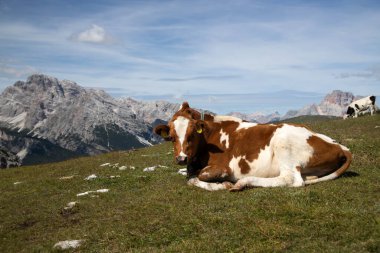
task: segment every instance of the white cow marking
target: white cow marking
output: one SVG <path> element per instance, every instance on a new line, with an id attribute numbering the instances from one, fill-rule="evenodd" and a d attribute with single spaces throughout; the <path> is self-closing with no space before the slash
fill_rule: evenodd
<path id="1" fill-rule="evenodd" d="M 185 137 L 189 123 L 189 119 L 181 116 L 174 121 L 174 128 L 179 139 L 181 150 L 180 155 L 185 157 L 187 156 L 182 150 L 183 143 L 185 139 Z"/>
<path id="2" fill-rule="evenodd" d="M 343 150 L 348 151 L 350 150 L 346 147 L 338 143 L 334 140 L 327 136 L 322 134 L 317 134 L 319 133 L 315 134 L 314 135 L 316 136 L 327 142 L 331 144 L 335 144 L 340 146 L 342 149 Z"/>
<path id="3" fill-rule="evenodd" d="M 285 125 L 282 127 L 277 129 L 274 133 L 270 141 L 265 147 L 266 148 L 260 150 L 257 159 L 253 160 L 254 161 L 247 160 L 245 155 L 234 157 L 230 160 L 229 165 L 232 171 L 233 179 L 238 180 L 243 178 L 250 177 L 253 181 L 252 177 L 259 178 L 272 178 L 282 176 L 288 182 L 293 181 L 286 177 L 289 177 L 298 171 L 296 171 L 296 166 L 304 166 L 309 160 L 313 153 L 313 150 L 307 142 L 308 138 L 312 136 L 312 132 L 304 128 L 290 125 Z M 241 160 L 245 161 L 251 169 L 247 174 L 242 174 L 239 164 Z M 298 180 L 294 186 L 302 184 L 302 182 Z M 251 179 L 246 179 L 247 183 Z M 254 178 L 254 182 L 258 181 Z"/>
<path id="4" fill-rule="evenodd" d="M 216 122 L 229 121 L 242 122 L 242 119 L 236 117 L 230 116 L 220 115 L 216 115 L 215 117 L 214 115 L 214 120 L 212 121 Z"/>
<path id="5" fill-rule="evenodd" d="M 227 133 L 223 132 L 222 128 L 220 131 L 221 136 L 220 138 L 220 142 L 222 145 L 225 140 L 225 145 L 228 150 L 229 146 L 229 135 Z"/>
<path id="6" fill-rule="evenodd" d="M 237 131 L 241 130 L 242 129 L 247 129 L 258 125 L 257 123 L 245 122 L 241 122 L 236 130 Z"/>

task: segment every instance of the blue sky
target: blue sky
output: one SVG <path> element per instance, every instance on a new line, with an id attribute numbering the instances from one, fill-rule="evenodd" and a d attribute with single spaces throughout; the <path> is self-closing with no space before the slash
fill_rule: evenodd
<path id="1" fill-rule="evenodd" d="M 149 1 L 140 0 L 130 1 L 95 0 L 89 1 L 19 0 L 0 0 L 0 91 L 18 80 L 23 80 L 32 73 L 43 73 L 62 79 L 72 80 L 85 87 L 100 87 L 116 96 L 125 95 L 138 97 L 163 96 L 179 100 L 183 97 L 200 94 L 240 94 L 273 92 L 287 90 L 325 94 L 335 89 L 339 89 L 361 95 L 380 94 L 380 1 L 291 1 L 243 0 L 225 1 L 221 0 L 167 1 L 163 0 Z M 227 102 L 224 110 L 231 109 Z"/>

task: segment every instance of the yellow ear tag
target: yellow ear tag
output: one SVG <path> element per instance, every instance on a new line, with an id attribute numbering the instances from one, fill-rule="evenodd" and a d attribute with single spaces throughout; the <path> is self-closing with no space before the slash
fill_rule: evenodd
<path id="1" fill-rule="evenodd" d="M 197 128 L 197 133 L 201 134 L 203 132 L 202 128 L 198 129 Z"/>
<path id="2" fill-rule="evenodd" d="M 166 131 L 162 131 L 161 134 L 162 137 L 164 138 L 168 137 L 168 133 Z"/>

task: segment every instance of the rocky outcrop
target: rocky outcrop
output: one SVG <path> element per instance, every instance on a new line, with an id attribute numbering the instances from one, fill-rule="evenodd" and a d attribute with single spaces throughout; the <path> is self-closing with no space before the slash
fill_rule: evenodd
<path id="1" fill-rule="evenodd" d="M 138 118 L 147 123 L 151 124 L 155 122 L 156 120 L 169 121 L 176 111 L 177 112 L 181 106 L 178 104 L 174 104 L 169 102 L 163 101 L 147 101 L 149 102 L 138 101 L 131 98 L 119 98 L 118 101 L 122 104 L 129 108 Z"/>
<path id="2" fill-rule="evenodd" d="M 289 111 L 281 118 L 282 120 L 290 118 L 295 117 L 306 115 L 316 115 L 331 116 L 342 117 L 346 111 L 349 104 L 353 101 L 362 97 L 360 96 L 355 97 L 351 92 L 345 92 L 338 90 L 334 90 L 333 92 L 325 96 L 325 97 L 320 104 L 312 104 L 304 107 L 297 111 Z"/>
<path id="3" fill-rule="evenodd" d="M 49 161 L 59 160 L 76 155 L 91 155 L 116 150 L 136 148 L 154 144 L 160 142 L 152 132 L 152 123 L 158 119 L 167 120 L 180 106 L 164 102 L 150 103 L 146 104 L 130 99 L 121 100 L 113 98 L 103 91 L 92 89 L 86 89 L 71 81 L 60 81 L 56 78 L 38 74 L 30 76 L 25 82 L 19 81 L 4 90 L 0 97 L 0 128 L 3 132 L 0 136 L 1 144 L 19 156 L 21 161 L 25 164 L 40 162 L 46 157 L 50 157 Z"/>
<path id="4" fill-rule="evenodd" d="M 263 123 L 273 122 L 301 116 L 306 115 L 318 115 L 329 116 L 342 117 L 346 111 L 349 104 L 353 101 L 361 98 L 363 96 L 355 96 L 350 92 L 345 92 L 338 90 L 334 90 L 333 92 L 325 96 L 325 98 L 318 104 L 313 104 L 305 106 L 298 110 L 289 110 L 286 114 L 282 116 L 277 112 L 270 114 L 264 114 L 259 112 L 255 113 L 247 114 L 237 112 L 233 112 L 229 114 L 229 115 L 241 118 L 245 120 L 254 122 Z"/>
<path id="5" fill-rule="evenodd" d="M 237 112 L 232 112 L 227 115 L 237 117 L 247 121 L 258 123 L 265 123 L 277 121 L 280 119 L 281 115 L 277 112 L 276 112 L 269 114 L 260 113 L 260 112 L 249 114 L 245 114 Z"/>
<path id="6" fill-rule="evenodd" d="M 3 147 L 0 146 L 0 169 L 2 169 L 16 167 L 20 166 L 19 158 L 14 154 L 10 152 Z"/>

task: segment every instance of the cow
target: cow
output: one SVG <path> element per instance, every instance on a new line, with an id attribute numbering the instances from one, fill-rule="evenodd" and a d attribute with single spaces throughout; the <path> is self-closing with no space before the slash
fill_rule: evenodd
<path id="1" fill-rule="evenodd" d="M 343 117 L 343 119 L 347 119 L 349 117 L 357 118 L 359 115 L 359 114 L 364 113 L 369 110 L 371 115 L 373 115 L 376 111 L 375 103 L 376 99 L 376 97 L 374 96 L 368 96 L 352 102 L 348 107 L 346 114 Z"/>
<path id="2" fill-rule="evenodd" d="M 155 133 L 161 135 L 165 140 L 174 142 L 175 160 L 178 164 L 187 165 L 188 177 L 188 184 L 196 186 L 210 191 L 228 189 L 232 191 L 239 191 L 247 187 L 273 187 L 288 186 L 297 187 L 334 179 L 340 176 L 348 169 L 352 159 L 349 149 L 324 135 L 316 133 L 301 125 L 291 124 L 260 124 L 245 122 L 241 120 L 227 120 L 216 121 L 209 118 L 208 120 L 196 119 L 189 108 L 180 108 L 167 125 L 160 125 L 155 128 Z"/>
<path id="3" fill-rule="evenodd" d="M 233 116 L 221 115 L 213 115 L 210 113 L 199 112 L 189 106 L 188 102 L 183 102 L 178 111 L 174 114 L 172 118 L 169 122 L 174 130 L 181 128 L 178 121 L 174 123 L 174 119 L 179 117 L 183 117 L 190 120 L 201 120 L 219 122 L 225 121 L 242 122 L 247 122 L 239 118 Z M 166 141 L 173 141 L 175 150 L 177 151 L 181 149 L 180 142 L 181 144 L 180 137 L 176 138 L 171 136 L 169 136 L 170 130 L 167 125 L 159 125 L 154 128 L 154 132 L 162 137 Z M 175 158 L 178 164 L 182 165 L 186 165 L 186 156 L 181 156 L 177 154 Z"/>

